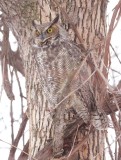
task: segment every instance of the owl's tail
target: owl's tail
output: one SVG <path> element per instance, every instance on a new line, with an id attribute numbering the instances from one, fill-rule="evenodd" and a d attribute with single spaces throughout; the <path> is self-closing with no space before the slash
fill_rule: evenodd
<path id="1" fill-rule="evenodd" d="M 109 126 L 109 120 L 106 114 L 103 112 L 101 112 L 95 111 L 91 113 L 91 123 L 96 129 L 101 130 L 106 130 Z"/>

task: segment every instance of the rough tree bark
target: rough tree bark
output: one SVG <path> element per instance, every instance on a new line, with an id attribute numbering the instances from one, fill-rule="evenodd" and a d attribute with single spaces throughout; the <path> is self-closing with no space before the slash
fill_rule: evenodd
<path id="1" fill-rule="evenodd" d="M 0 6 L 4 15 L 4 21 L 9 27 L 13 32 L 18 42 L 22 60 L 24 64 L 24 69 L 26 81 L 27 97 L 27 102 L 29 109 L 30 134 L 29 151 L 30 157 L 34 157 L 38 152 L 38 151 L 42 150 L 47 143 L 52 138 L 53 128 L 52 120 L 49 113 L 49 105 L 41 89 L 41 85 L 39 81 L 38 73 L 36 67 L 37 67 L 32 52 L 32 48 L 29 42 L 30 42 L 33 28 L 32 27 L 32 20 L 40 20 L 41 23 L 49 21 L 54 18 L 56 13 L 59 13 L 61 16 L 61 20 L 63 24 L 67 30 L 71 35 L 72 39 L 83 46 L 87 50 L 92 50 L 93 48 L 93 53 L 89 61 L 89 67 L 93 73 L 97 69 L 94 76 L 90 78 L 93 85 L 93 89 L 97 105 L 99 105 L 103 107 L 104 99 L 106 95 L 106 86 L 104 81 L 104 77 L 99 73 L 106 73 L 103 61 L 104 57 L 104 45 L 106 34 L 106 17 L 105 13 L 106 11 L 107 1 L 105 0 L 66 0 L 53 0 L 49 1 L 43 0 L 20 0 L 22 1 L 14 0 L 0 0 Z M 77 127 L 78 131 L 76 135 L 76 144 L 82 141 L 88 134 L 88 137 L 78 150 L 73 156 L 67 159 L 75 160 L 79 159 L 84 160 L 104 160 L 104 132 L 95 130 L 91 131 L 87 126 L 83 125 L 81 127 Z M 71 141 L 70 145 L 66 142 L 68 144 L 67 148 L 71 149 L 75 136 L 75 132 L 69 137 L 64 141 Z M 53 156 L 51 155 L 48 159 L 49 159 Z"/>

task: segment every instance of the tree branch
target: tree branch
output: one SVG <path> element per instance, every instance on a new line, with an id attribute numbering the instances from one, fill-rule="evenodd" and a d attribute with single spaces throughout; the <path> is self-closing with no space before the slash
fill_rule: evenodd
<path id="1" fill-rule="evenodd" d="M 18 160 L 27 160 L 28 159 L 28 155 L 24 153 L 24 152 L 28 153 L 29 151 L 28 152 L 29 146 L 29 140 L 28 140 L 23 149 L 23 150 L 18 158 Z"/>
<path id="2" fill-rule="evenodd" d="M 114 112 L 118 111 L 117 104 L 116 106 L 115 100 L 116 98 L 116 100 L 119 107 L 121 110 L 121 94 L 117 93 L 118 94 L 114 93 L 116 94 L 111 94 L 109 93 L 105 99 L 105 104 L 104 102 L 103 110 L 104 110 L 106 114 L 110 114 Z M 115 97 L 115 99 L 113 98 Z"/>
<path id="3" fill-rule="evenodd" d="M 9 31 L 8 27 L 4 26 L 3 40 L 2 45 L 2 58 L 3 56 L 2 60 L 2 64 L 1 62 L 2 66 L 2 70 L 3 82 L 5 91 L 7 95 L 10 100 L 14 100 L 15 98 L 12 90 L 12 86 L 9 80 L 8 72 L 7 61 L 9 53 L 9 47 L 10 49 L 9 42 Z"/>
<path id="4" fill-rule="evenodd" d="M 20 139 L 24 132 L 24 130 L 26 126 L 27 120 L 28 122 L 28 118 L 26 114 L 26 113 L 28 110 L 27 108 L 27 110 L 24 114 L 22 119 L 22 123 L 21 124 L 17 135 L 15 140 L 14 141 L 10 150 L 10 154 L 8 160 L 13 160 L 14 159 L 15 151 L 16 153 L 16 148 L 14 146 L 18 147 L 17 146 L 18 144 Z"/>
<path id="5" fill-rule="evenodd" d="M 10 48 L 9 55 L 9 60 L 6 62 L 18 71 L 24 76 L 25 76 L 23 63 L 21 57 L 20 58 L 20 53 L 18 49 L 16 52 L 13 52 Z"/>

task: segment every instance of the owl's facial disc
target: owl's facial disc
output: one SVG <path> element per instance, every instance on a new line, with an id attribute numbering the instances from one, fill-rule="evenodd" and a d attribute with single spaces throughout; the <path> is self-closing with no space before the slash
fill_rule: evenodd
<path id="1" fill-rule="evenodd" d="M 36 30 L 35 32 L 36 38 L 36 40 L 37 38 L 40 43 L 39 44 L 41 45 L 48 42 L 49 41 L 51 41 L 53 39 L 57 38 L 57 37 L 59 34 L 59 27 L 55 24 L 51 26 L 50 26 L 43 31 L 44 32 L 39 32 L 39 30 Z"/>

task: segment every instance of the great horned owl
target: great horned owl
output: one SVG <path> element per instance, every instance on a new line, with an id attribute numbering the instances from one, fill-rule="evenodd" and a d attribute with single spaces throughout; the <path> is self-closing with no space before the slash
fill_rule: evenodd
<path id="1" fill-rule="evenodd" d="M 56 155 L 63 147 L 63 143 L 64 119 L 64 113 L 67 108 L 73 108 L 77 113 L 84 121 L 86 123 L 90 123 L 97 129 L 105 129 L 107 125 L 107 118 L 105 114 L 101 109 L 101 108 L 96 106 L 96 103 L 92 91 L 91 91 L 89 82 L 88 82 L 82 86 L 84 79 L 83 77 L 88 76 L 88 72 L 86 68 L 82 66 L 82 70 L 80 72 L 80 68 L 84 55 L 79 47 L 76 46 L 70 39 L 68 34 L 65 29 L 62 28 L 58 22 L 59 17 L 58 16 L 51 22 L 40 25 L 34 23 L 35 31 L 34 36 L 32 40 L 32 45 L 34 49 L 34 53 L 38 68 L 38 71 L 40 75 L 40 82 L 42 86 L 43 91 L 47 99 L 51 105 L 56 110 L 54 118 L 54 129 L 53 150 Z M 60 101 L 62 101 L 70 92 L 73 92 L 67 99 L 58 105 Z M 75 92 L 72 91 L 75 90 Z"/>

